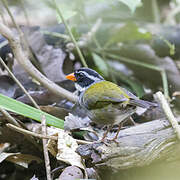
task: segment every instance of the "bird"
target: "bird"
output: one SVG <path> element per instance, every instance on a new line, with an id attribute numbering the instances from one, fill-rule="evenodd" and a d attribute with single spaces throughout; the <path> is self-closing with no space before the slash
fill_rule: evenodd
<path id="1" fill-rule="evenodd" d="M 142 100 L 126 89 L 121 87 L 114 83 L 106 80 L 98 73 L 94 70 L 89 68 L 83 67 L 66 76 L 67 79 L 73 81 L 78 92 L 78 104 L 87 112 L 87 116 L 96 124 L 105 125 L 108 127 L 101 140 L 102 142 L 106 139 L 107 134 L 113 125 L 120 125 L 115 136 L 112 140 L 116 141 L 117 138 L 123 123 L 136 112 L 137 107 L 148 108 L 156 107 L 158 104 L 147 101 Z"/>

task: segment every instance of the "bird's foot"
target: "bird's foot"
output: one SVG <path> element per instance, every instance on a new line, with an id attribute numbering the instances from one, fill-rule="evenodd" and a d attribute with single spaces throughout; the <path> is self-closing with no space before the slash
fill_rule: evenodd
<path id="1" fill-rule="evenodd" d="M 97 143 L 101 143 L 107 145 L 105 146 L 110 146 L 110 141 L 112 140 L 105 138 L 100 139 L 94 142 Z"/>
<path id="2" fill-rule="evenodd" d="M 117 146 L 119 143 L 117 140 L 117 137 L 114 137 L 114 138 L 109 141 L 112 141 L 116 143 Z"/>
<path id="3" fill-rule="evenodd" d="M 116 143 L 117 146 L 119 143 L 117 140 L 117 138 L 110 139 L 106 138 L 105 139 L 101 139 L 96 141 L 96 143 L 101 143 L 107 145 L 105 146 L 109 146 L 113 143 L 112 142 Z"/>

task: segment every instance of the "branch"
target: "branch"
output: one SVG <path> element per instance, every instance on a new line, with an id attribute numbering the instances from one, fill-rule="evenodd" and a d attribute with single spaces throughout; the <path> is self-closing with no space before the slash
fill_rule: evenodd
<path id="1" fill-rule="evenodd" d="M 0 24 L 0 34 L 1 34 L 6 38 L 7 38 L 12 49 L 14 55 L 19 64 L 23 67 L 25 71 L 29 73 L 32 77 L 38 81 L 45 87 L 58 96 L 65 98 L 66 98 L 71 101 L 76 102 L 77 98 L 77 97 L 68 91 L 55 84 L 55 83 L 51 81 L 47 78 L 35 68 L 26 56 L 23 51 L 18 38 L 16 38 L 9 28 L 1 23 Z"/>
<path id="2" fill-rule="evenodd" d="M 165 161 L 171 160 L 171 161 L 179 159 L 180 148 L 179 147 L 179 142 L 176 137 L 176 135 L 171 125 L 167 119 L 161 119 L 145 123 L 129 128 L 120 131 L 118 140 L 118 144 L 113 142 L 109 143 L 108 145 L 100 143 L 95 143 L 92 145 L 82 145 L 78 147 L 77 152 L 88 161 L 92 163 L 91 165 L 96 167 L 100 169 L 101 168 L 110 168 L 114 170 L 126 169 L 134 167 L 142 167 L 150 164 L 154 162 L 160 160 Z M 178 122 L 180 122 L 180 118 L 177 118 Z"/>

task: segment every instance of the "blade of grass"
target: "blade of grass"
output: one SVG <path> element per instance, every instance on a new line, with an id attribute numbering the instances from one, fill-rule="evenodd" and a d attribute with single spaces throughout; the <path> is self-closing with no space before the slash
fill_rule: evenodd
<path id="1" fill-rule="evenodd" d="M 45 114 L 47 125 L 48 125 L 63 129 L 64 127 L 64 121 L 49 114 L 39 110 L 30 106 L 20 102 L 8 97 L 1 94 L 0 95 L 0 107 L 1 107 L 7 110 L 18 114 L 26 117 L 30 118 L 39 122 L 41 122 L 42 113 L 44 116 Z"/>

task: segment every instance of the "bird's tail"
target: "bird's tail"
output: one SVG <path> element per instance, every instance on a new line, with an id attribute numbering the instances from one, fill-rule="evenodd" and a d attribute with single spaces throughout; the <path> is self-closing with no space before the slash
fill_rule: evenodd
<path id="1" fill-rule="evenodd" d="M 148 108 L 157 107 L 158 105 L 158 104 L 147 101 L 142 100 L 138 99 L 133 99 L 131 100 L 130 100 L 129 104 L 136 106 L 138 106 L 144 108 Z"/>

